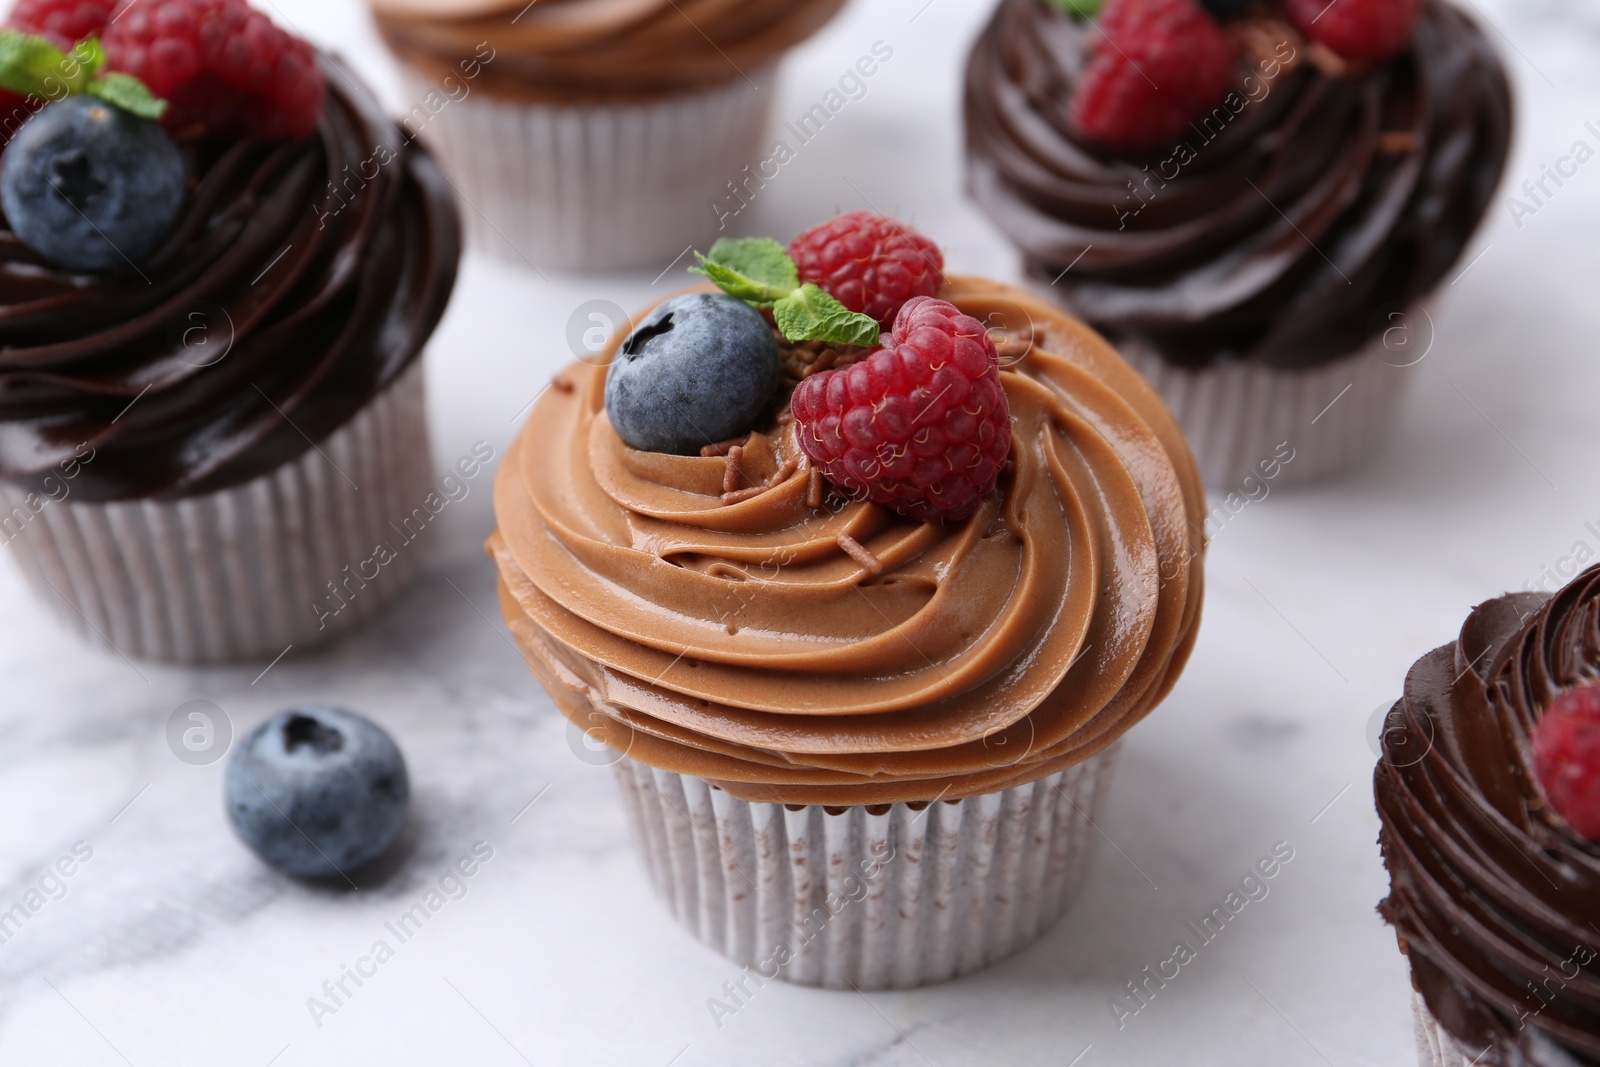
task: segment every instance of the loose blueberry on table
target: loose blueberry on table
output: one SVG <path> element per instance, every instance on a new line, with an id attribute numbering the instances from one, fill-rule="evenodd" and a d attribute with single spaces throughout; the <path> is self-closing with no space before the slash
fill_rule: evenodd
<path id="1" fill-rule="evenodd" d="M 409 781 L 403 755 L 388 734 L 370 720 L 346 710 L 317 706 L 282 711 L 249 733 L 231 759 L 224 784 L 229 819 L 238 837 L 266 863 L 294 877 L 319 880 L 340 879 L 384 854 L 404 826 L 409 800 Z"/>

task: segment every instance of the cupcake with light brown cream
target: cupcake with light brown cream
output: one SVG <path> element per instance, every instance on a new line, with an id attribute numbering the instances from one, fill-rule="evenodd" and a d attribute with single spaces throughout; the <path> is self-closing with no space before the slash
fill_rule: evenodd
<path id="1" fill-rule="evenodd" d="M 775 93 L 778 60 L 830 20 L 845 0 L 382 0 L 371 0 L 379 32 L 400 61 L 410 110 L 406 128 L 434 144 L 466 204 L 469 233 L 480 246 L 516 262 L 559 269 L 594 270 L 643 266 L 661 270 L 690 245 L 715 235 L 718 217 L 710 208 L 763 154 L 762 134 Z"/>
<path id="2" fill-rule="evenodd" d="M 1084 878 L 1091 816 L 1101 801 L 1117 740 L 1166 696 L 1186 661 L 1198 628 L 1202 587 L 1201 484 L 1184 440 L 1156 394 L 1100 337 L 1064 312 L 1004 284 L 944 275 L 936 247 L 877 216 L 846 216 L 782 246 L 762 240 L 718 243 L 700 268 L 723 289 L 682 295 L 647 313 L 598 365 L 572 365 L 540 400 L 497 477 L 495 555 L 506 619 L 539 679 L 578 730 L 614 762 L 657 889 L 697 935 L 739 961 L 792 980 L 835 987 L 905 987 L 948 978 L 1005 957 L 1051 928 Z M 821 910 L 828 920 L 808 936 L 798 933 Z"/>

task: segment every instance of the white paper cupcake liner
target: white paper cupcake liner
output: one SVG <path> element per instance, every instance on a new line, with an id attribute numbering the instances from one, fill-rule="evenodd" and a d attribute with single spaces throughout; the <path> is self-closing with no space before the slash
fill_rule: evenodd
<path id="1" fill-rule="evenodd" d="M 0 481 L 0 520 L 23 574 L 40 599 L 90 642 L 131 657 L 190 664 L 264 660 L 341 635 L 395 598 L 415 571 L 422 551 L 398 529 L 431 490 L 432 472 L 421 359 L 338 430 L 296 460 L 231 489 L 173 500 L 132 500 L 112 502 L 49 501 L 32 514 L 25 489 Z M 397 547 L 394 558 L 378 566 L 370 562 L 379 543 Z M 359 573 L 375 566 L 378 575 L 366 581 Z"/>
<path id="2" fill-rule="evenodd" d="M 698 778 L 662 771 L 624 757 L 615 765 L 630 823 L 657 894 L 694 935 L 765 981 L 775 978 L 833 989 L 902 989 L 948 980 L 995 963 L 1038 939 L 1059 921 L 1084 884 L 1095 831 L 1091 822 L 1102 806 L 1116 745 L 1091 760 L 1032 783 L 962 801 L 838 808 L 744 802 Z"/>
<path id="3" fill-rule="evenodd" d="M 1418 1053 L 1419 1067 L 1471 1067 L 1480 1061 L 1464 1054 L 1431 1013 L 1420 995 L 1413 990 L 1412 998 L 1416 1041 Z"/>
<path id="4" fill-rule="evenodd" d="M 710 90 L 668 96 L 656 101 L 594 105 L 557 105 L 497 100 L 482 92 L 446 104 L 418 132 L 435 152 L 461 198 L 467 238 L 476 247 L 513 262 L 560 270 L 591 271 L 639 267 L 664 270 L 691 245 L 707 249 L 719 234 L 714 204 L 730 201 L 729 182 L 745 182 L 745 168 L 758 162 L 774 92 L 774 65 Z M 420 100 L 439 90 L 420 74 L 401 65 L 406 98 Z"/>
<path id="5" fill-rule="evenodd" d="M 1308 484 L 1353 468 L 1377 453 L 1396 420 L 1407 388 L 1434 335 L 1429 310 L 1425 305 L 1406 314 L 1407 332 L 1381 333 L 1357 353 L 1308 370 L 1281 370 L 1247 362 L 1200 369 L 1181 368 L 1136 344 L 1121 346 L 1122 355 L 1152 383 L 1174 413 L 1193 451 L 1208 489 L 1219 494 L 1238 490 L 1246 477 L 1262 477 L 1262 464 L 1281 459 L 1281 446 L 1293 448 L 1293 460 L 1280 466 L 1272 480 L 1275 488 Z"/>

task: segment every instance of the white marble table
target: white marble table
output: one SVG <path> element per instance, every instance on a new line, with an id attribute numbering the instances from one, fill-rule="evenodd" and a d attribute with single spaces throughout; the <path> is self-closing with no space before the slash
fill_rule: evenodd
<path id="1" fill-rule="evenodd" d="M 289 1066 L 317 1064 L 920 1065 L 1406 1065 L 1413 1062 L 1406 968 L 1373 909 L 1386 888 L 1375 845 L 1368 722 L 1418 654 L 1450 638 L 1471 603 L 1533 581 L 1575 551 L 1600 552 L 1600 369 L 1597 365 L 1600 163 L 1591 164 L 1518 228 L 1503 197 L 1440 317 L 1437 347 L 1417 369 L 1402 428 L 1382 461 L 1342 484 L 1254 503 L 1226 524 L 1211 549 L 1206 623 L 1191 666 L 1169 701 L 1129 737 L 1089 889 L 1066 921 L 1034 948 L 984 974 L 940 988 L 866 997 L 768 984 L 719 1026 L 707 1006 L 737 969 L 684 935 L 655 905 L 629 845 L 609 774 L 574 757 L 563 721 L 534 683 L 497 619 L 491 568 L 479 545 L 493 524 L 486 479 L 435 525 L 429 572 L 382 622 L 327 653 L 237 670 L 174 671 L 84 650 L 32 603 L 10 563 L 0 564 L 0 910 L 22 898 L 75 842 L 93 854 L 0 950 L 0 1065 Z M 874 207 L 913 219 L 941 239 L 956 270 L 1015 278 L 1015 257 L 960 194 L 956 106 L 961 59 L 989 4 L 968 0 L 856 0 L 841 20 L 795 55 L 776 88 L 780 118 L 801 113 L 875 40 L 889 41 L 895 57 L 740 218 L 754 231 L 785 235 L 840 208 Z M 193 767 L 174 758 L 163 736 L 170 712 L 192 698 L 216 702 L 239 732 L 294 701 L 330 700 L 370 713 L 394 732 L 409 758 L 415 793 L 411 853 L 387 883 L 355 894 L 307 889 L 265 870 L 231 838 L 220 802 L 221 764 Z M 683 278 L 547 279 L 471 257 L 428 358 L 440 466 L 484 440 L 503 450 L 525 405 L 568 354 L 568 316 L 590 298 L 634 306 Z M 1600 13 L 1572 0 L 1476 0 L 1500 31 L 1521 96 L 1513 185 L 1560 157 L 1600 114 Z M 1291 844 L 1295 859 L 1153 1002 L 1119 1027 L 1108 1003 L 1279 840 Z M 493 849 L 472 880 L 333 1011 L 314 1018 L 306 1003 L 360 957 L 478 841 Z M 389 88 L 394 74 L 355 0 L 283 0 L 279 14 Z"/>

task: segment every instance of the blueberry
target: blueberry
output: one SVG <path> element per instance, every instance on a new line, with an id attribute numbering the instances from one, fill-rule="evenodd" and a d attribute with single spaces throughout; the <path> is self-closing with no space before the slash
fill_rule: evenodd
<path id="1" fill-rule="evenodd" d="M 404 759 L 390 736 L 366 718 L 338 708 L 316 706 L 282 711 L 249 733 L 233 756 L 226 774 L 225 793 L 229 817 L 237 835 L 268 864 L 288 874 L 304 878 L 338 878 L 381 855 L 396 838 L 405 820 L 410 791 Z"/>
<path id="2" fill-rule="evenodd" d="M 1255 0 L 1201 0 L 1204 7 L 1218 19 L 1229 17 L 1240 13 Z"/>
<path id="3" fill-rule="evenodd" d="M 69 96 L 44 108 L 21 127 L 0 158 L 0 203 L 12 230 L 29 247 L 57 265 L 76 271 L 100 271 L 139 260 L 156 248 L 176 223 L 185 195 L 185 164 L 176 145 L 160 126 L 91 96 Z"/>
<path id="4" fill-rule="evenodd" d="M 674 298 L 657 307 L 634 329 L 619 348 L 608 370 L 605 397 L 609 418 L 622 440 L 637 450 L 693 455 L 703 447 L 753 430 L 781 384 L 782 368 L 776 334 L 757 310 L 723 293 L 694 293 Z"/>

